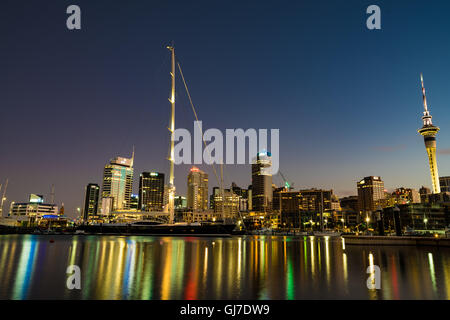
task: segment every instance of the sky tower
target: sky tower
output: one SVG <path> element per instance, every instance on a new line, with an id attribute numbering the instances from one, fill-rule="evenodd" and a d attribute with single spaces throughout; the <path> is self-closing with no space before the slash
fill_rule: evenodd
<path id="1" fill-rule="evenodd" d="M 422 118 L 423 122 L 423 127 L 417 131 L 424 137 L 426 149 L 428 155 L 432 185 L 433 193 L 440 193 L 440 188 L 438 171 L 436 157 L 436 135 L 440 129 L 440 128 L 432 124 L 432 117 L 428 110 L 428 109 L 423 79 L 422 73 L 421 76 L 421 83 L 422 89 L 424 110 Z"/>

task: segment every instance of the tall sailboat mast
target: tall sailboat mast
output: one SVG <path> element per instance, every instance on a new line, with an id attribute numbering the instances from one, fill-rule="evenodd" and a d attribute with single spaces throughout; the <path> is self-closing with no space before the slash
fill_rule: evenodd
<path id="1" fill-rule="evenodd" d="M 174 174 L 174 142 L 175 120 L 175 50 L 173 46 L 168 46 L 167 48 L 171 53 L 171 95 L 169 98 L 171 105 L 171 117 L 170 126 L 169 130 L 171 134 L 170 151 L 170 155 L 169 159 L 170 165 L 170 171 L 168 193 L 169 198 L 167 210 L 169 214 L 169 222 L 170 224 L 174 223 L 174 199 L 175 195 Z"/>

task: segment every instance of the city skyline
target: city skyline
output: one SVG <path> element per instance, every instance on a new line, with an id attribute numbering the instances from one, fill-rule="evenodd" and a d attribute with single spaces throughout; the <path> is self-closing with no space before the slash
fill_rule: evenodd
<path id="1" fill-rule="evenodd" d="M 168 172 L 167 153 L 168 94 L 167 55 L 164 45 L 174 38 L 204 128 L 244 128 L 257 127 L 280 128 L 280 169 L 298 188 L 332 188 L 339 197 L 356 194 L 355 182 L 366 176 L 382 176 L 388 191 L 403 186 L 417 189 L 423 186 L 431 186 L 422 139 L 416 134 L 422 108 L 419 76 L 422 71 L 427 83 L 427 95 L 433 115 L 443 129 L 439 134 L 438 163 L 440 176 L 450 176 L 450 169 L 446 160 L 450 152 L 450 134 L 444 129 L 450 115 L 445 113 L 445 102 L 450 98 L 445 77 L 450 49 L 439 26 L 429 22 L 446 16 L 422 4 L 412 4 L 408 13 L 402 13 L 401 4 L 385 4 L 384 30 L 375 35 L 361 27 L 347 33 L 348 29 L 364 23 L 364 16 L 359 16 L 361 4 L 345 3 L 340 17 L 331 16 L 335 5 L 319 8 L 307 2 L 298 6 L 291 4 L 271 14 L 260 12 L 261 16 L 237 16 L 235 28 L 256 26 L 245 30 L 244 39 L 252 39 L 251 48 L 242 40 L 229 38 L 229 32 L 220 25 L 225 19 L 219 8 L 209 6 L 211 18 L 203 17 L 198 23 L 211 22 L 212 17 L 218 18 L 209 31 L 197 30 L 194 23 L 186 37 L 174 37 L 170 28 L 144 45 L 146 32 L 152 34 L 153 23 L 162 23 L 157 32 L 168 26 L 161 20 L 172 7 L 152 8 L 146 21 L 138 10 L 147 9 L 146 5 L 131 5 L 124 10 L 123 27 L 107 24 L 112 30 L 103 29 L 100 4 L 85 4 L 86 17 L 96 15 L 77 36 L 52 29 L 59 21 L 40 21 L 34 30 L 18 26 L 16 31 L 24 39 L 23 48 L 35 47 L 35 55 L 24 54 L 14 57 L 7 47 L 17 39 L 7 34 L 5 50 L 0 56 L 7 70 L 0 80 L 6 90 L 0 101 L 4 111 L 1 124 L 2 156 L 0 163 L 0 184 L 9 178 L 8 197 L 4 210 L 8 210 L 10 201 L 23 202 L 32 193 L 44 194 L 49 200 L 51 185 L 55 184 L 55 202 L 64 203 L 68 215 L 83 205 L 85 184 L 102 182 L 102 169 L 109 159 L 130 154 L 131 145 L 136 145 L 135 177 L 143 171 Z M 225 166 L 225 187 L 234 182 L 243 188 L 251 184 L 250 165 Z M 311 34 L 299 31 L 292 46 L 294 53 L 281 46 L 291 33 L 267 47 L 264 38 L 281 34 L 293 25 L 300 27 L 302 23 L 308 23 Z M 180 89 L 177 127 L 191 128 L 194 120 Z M 177 194 L 186 196 L 185 183 L 189 165 L 175 168 Z M 418 38 L 400 38 L 402 49 L 392 47 L 398 25 L 402 25 Z M 32 36 L 45 30 L 62 44 L 36 43 Z M 24 9 L 24 17 L 32 14 L 35 5 L 24 8 L 10 4 L 5 9 L 10 12 Z M 94 44 L 101 35 L 109 33 L 118 37 L 114 42 L 108 38 L 101 40 L 102 49 Z M 124 44 L 135 50 L 108 50 L 117 47 L 117 41 L 125 40 Z M 299 22 L 289 15 L 288 10 L 301 8 Z M 112 5 L 109 19 L 120 13 L 120 5 Z M 353 41 L 360 45 L 356 61 L 352 53 Z M 178 27 L 195 13 L 189 8 Z M 205 45 L 205 54 L 195 54 L 200 44 Z M 423 49 L 419 40 L 423 36 L 427 41 L 427 50 Z M 209 193 L 219 183 L 210 178 Z M 90 55 L 82 51 L 87 42 L 92 48 Z M 96 79 L 95 84 L 80 73 L 89 68 L 88 78 Z M 203 164 L 201 169 L 213 177 L 212 170 Z M 203 42 L 215 31 L 217 36 L 208 43 Z M 286 53 L 292 64 L 279 61 Z M 337 46 L 332 54 L 325 53 L 328 46 Z M 282 178 L 274 176 L 274 183 L 281 186 Z M 60 78 L 59 69 L 67 71 L 67 77 Z M 282 78 L 291 71 L 297 73 L 295 77 Z M 133 182 L 133 193 L 137 193 L 137 178 Z M 276 58 L 265 64 L 268 54 Z M 47 75 L 41 79 L 42 68 L 47 69 Z M 28 130 L 16 129 L 19 122 Z M 310 122 L 317 127 L 312 135 Z M 315 43 L 315 37 L 328 40 Z M 280 106 L 285 106 L 285 112 L 278 113 Z M 26 96 L 17 94 L 26 89 Z M 389 17 L 395 14 L 397 22 Z"/>

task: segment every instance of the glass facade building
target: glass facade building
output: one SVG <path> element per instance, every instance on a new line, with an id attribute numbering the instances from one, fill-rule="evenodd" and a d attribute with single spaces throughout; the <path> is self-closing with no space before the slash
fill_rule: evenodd
<path id="1" fill-rule="evenodd" d="M 102 198 L 112 198 L 112 211 L 121 210 L 129 210 L 131 206 L 132 183 L 133 177 L 133 159 L 117 157 L 104 167 L 102 191 Z"/>
<path id="2" fill-rule="evenodd" d="M 165 187 L 164 183 L 165 177 L 163 173 L 153 172 L 144 172 L 140 174 L 139 187 L 139 203 L 138 208 L 143 211 L 162 211 L 164 206 L 164 191 Z"/>

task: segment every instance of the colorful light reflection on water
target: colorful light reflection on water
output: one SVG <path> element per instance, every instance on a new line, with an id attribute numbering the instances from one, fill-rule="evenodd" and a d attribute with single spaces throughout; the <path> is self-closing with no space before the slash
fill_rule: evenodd
<path id="1" fill-rule="evenodd" d="M 54 243 L 49 243 L 51 236 L 25 235 L 0 235 L 0 299 L 187 299 L 379 299 L 450 299 L 450 248 L 382 247 L 345 246 L 341 238 L 253 236 L 223 238 L 163 237 L 135 236 L 131 237 L 97 236 L 53 236 Z M 69 265 L 78 265 L 81 269 L 81 290 L 70 290 L 66 288 L 66 270 Z M 368 290 L 366 284 L 367 266 L 378 265 L 381 269 L 381 290 Z"/>

